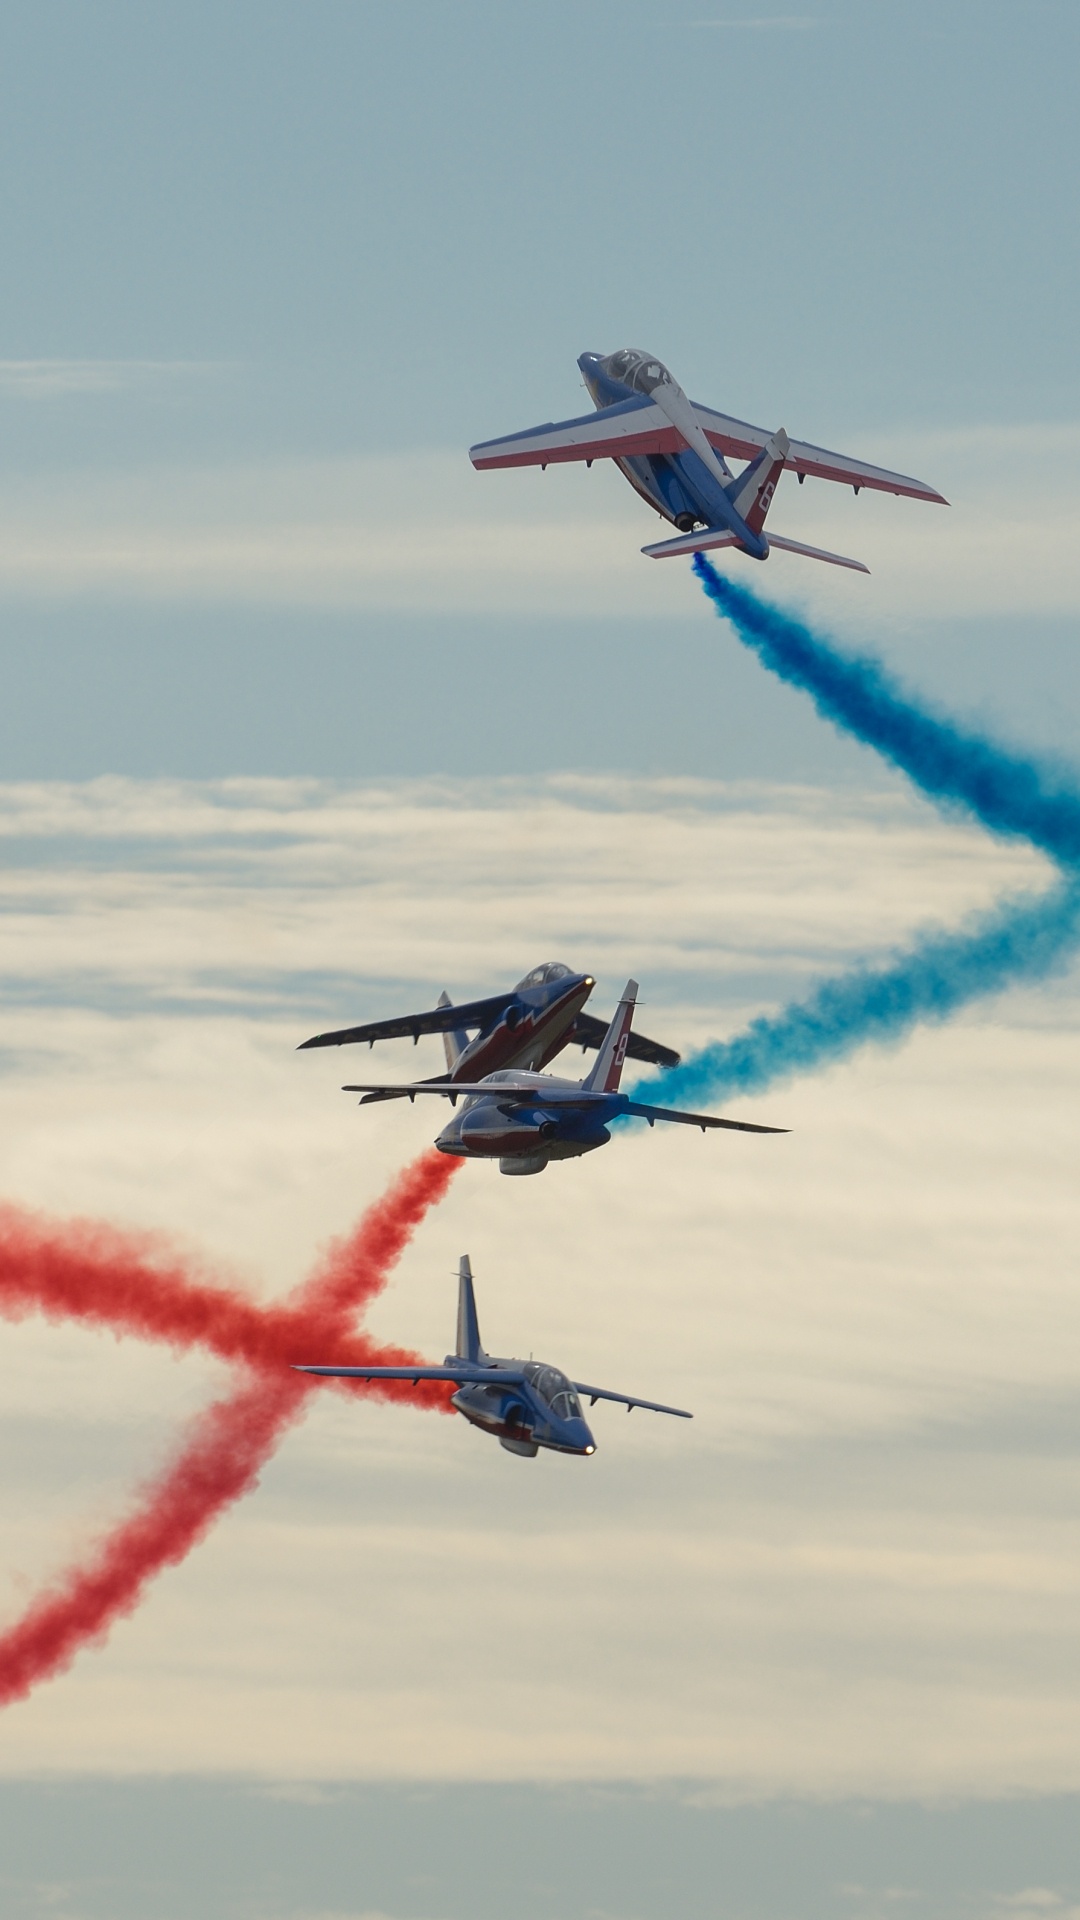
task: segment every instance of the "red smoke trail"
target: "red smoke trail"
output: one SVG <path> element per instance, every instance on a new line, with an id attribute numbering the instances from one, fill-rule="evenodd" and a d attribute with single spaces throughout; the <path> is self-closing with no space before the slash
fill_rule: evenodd
<path id="1" fill-rule="evenodd" d="M 9 1209 L 0 1216 L 0 1311 L 17 1318 L 38 1307 L 54 1318 L 62 1315 L 183 1346 L 200 1345 L 244 1365 L 248 1376 L 236 1393 L 211 1405 L 193 1424 L 186 1444 L 114 1531 L 92 1549 L 87 1560 L 56 1578 L 0 1638 L 0 1707 L 25 1697 L 37 1683 L 65 1669 L 85 1642 L 103 1638 L 115 1620 L 133 1611 L 156 1572 L 185 1558 L 223 1509 L 251 1488 L 287 1426 L 297 1417 L 315 1382 L 289 1370 L 292 1362 L 309 1358 L 389 1365 L 416 1357 L 401 1350 L 381 1348 L 368 1335 L 348 1331 L 351 1316 L 374 1297 L 428 1209 L 444 1196 L 458 1162 L 427 1152 L 409 1166 L 348 1237 L 332 1245 L 317 1271 L 281 1306 L 260 1309 L 234 1290 L 190 1278 L 179 1264 L 154 1258 L 162 1244 L 82 1222 L 52 1230 L 41 1220 Z M 435 1383 L 390 1382 L 379 1389 L 390 1396 L 446 1410 L 446 1390 Z"/>
<path id="2" fill-rule="evenodd" d="M 368 1335 L 347 1336 L 349 1316 L 374 1296 L 428 1208 L 442 1198 L 458 1163 L 440 1154 L 424 1154 L 406 1170 L 386 1195 L 369 1209 L 355 1233 L 330 1247 L 316 1273 L 284 1303 L 261 1307 L 237 1288 L 210 1283 L 193 1273 L 160 1236 L 127 1234 L 96 1222 L 75 1221 L 57 1226 L 41 1216 L 10 1207 L 0 1208 L 0 1315 L 16 1320 L 34 1311 L 163 1342 L 177 1348 L 204 1347 L 222 1359 L 274 1371 L 297 1360 L 318 1358 L 314 1346 L 333 1339 L 334 1353 L 323 1356 L 348 1364 L 390 1364 L 413 1356 L 377 1348 Z M 414 1389 L 406 1382 L 406 1398 L 415 1398 Z"/>

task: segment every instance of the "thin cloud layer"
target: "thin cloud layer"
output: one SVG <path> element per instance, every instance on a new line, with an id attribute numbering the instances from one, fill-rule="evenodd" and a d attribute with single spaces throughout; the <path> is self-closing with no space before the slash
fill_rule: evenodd
<path id="1" fill-rule="evenodd" d="M 655 526 L 610 465 L 476 476 L 462 451 L 252 465 L 146 466 L 97 474 L 52 472 L 47 478 L 0 485 L 0 596 L 50 601 L 95 600 L 369 609 L 386 611 L 547 613 L 594 617 L 696 618 L 698 605 L 683 566 L 645 561 L 638 552 Z M 1076 432 L 1071 426 L 915 436 L 884 431 L 849 450 L 930 477 L 954 502 L 948 509 L 881 496 L 784 479 L 771 518 L 780 532 L 857 555 L 872 568 L 873 584 L 780 553 L 770 558 L 768 582 L 847 622 L 873 617 L 1076 613 L 1080 608 L 1080 563 L 1072 533 L 1080 506 Z"/>
<path id="2" fill-rule="evenodd" d="M 786 1140 L 631 1137 L 529 1183 L 466 1167 L 372 1315 L 372 1332 L 440 1357 L 451 1335 L 456 1257 L 473 1254 L 485 1339 L 695 1410 L 692 1426 L 597 1411 L 595 1461 L 519 1463 L 453 1421 L 319 1400 L 246 1504 L 110 1643 L 0 1723 L 0 1771 L 233 1769 L 285 1778 L 708 1778 L 720 1793 L 987 1792 L 1080 1785 L 1075 1764 L 1076 1445 L 1080 1334 L 1073 1269 L 1079 1010 L 1071 983 L 983 1007 L 953 1026 L 738 1107 L 795 1129 Z M 602 1011 L 632 970 L 646 989 L 641 1025 L 682 1047 L 727 1032 L 813 975 L 1039 875 L 1039 863 L 891 797 L 834 801 L 797 791 L 567 780 L 491 790 L 445 782 L 347 790 L 305 781 L 6 790 L 6 1065 L 0 1088 L 1 1190 L 24 1203 L 164 1228 L 232 1269 L 262 1298 L 282 1290 L 436 1129 L 432 1113 L 405 1105 L 361 1113 L 339 1090 L 349 1056 L 294 1053 L 314 1026 L 500 984 L 540 958 L 562 956 L 594 968 Z M 9 1615 L 87 1526 L 105 1523 L 187 1413 L 221 1385 L 214 1366 L 32 1322 L 0 1329 L 5 1365 L 1 1588 Z M 438 1070 L 435 1042 L 382 1055 L 390 1073 Z M 478 1720 L 473 1677 L 481 1669 L 507 1709 Z"/>

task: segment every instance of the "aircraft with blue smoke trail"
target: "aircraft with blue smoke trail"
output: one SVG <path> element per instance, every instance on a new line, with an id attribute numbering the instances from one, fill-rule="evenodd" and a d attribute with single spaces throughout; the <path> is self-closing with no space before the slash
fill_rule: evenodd
<path id="1" fill-rule="evenodd" d="M 318 1035 L 304 1042 L 299 1050 L 396 1039 L 442 1033 L 448 1070 L 424 1083 L 435 1087 L 480 1079 L 493 1072 L 511 1068 L 543 1069 L 565 1046 L 578 1045 L 584 1050 L 600 1048 L 608 1025 L 583 1010 L 596 982 L 591 975 L 576 973 L 562 962 L 547 962 L 533 968 L 516 986 L 502 993 L 454 1006 L 444 990 L 434 1010 L 377 1021 Z M 667 1069 L 679 1065 L 679 1053 L 638 1033 L 630 1033 L 627 1047 L 628 1057 Z M 405 1088 L 370 1093 L 367 1101 L 405 1097 Z"/>
<path id="2" fill-rule="evenodd" d="M 445 1154 L 468 1159 L 497 1159 L 503 1174 L 526 1175 L 542 1172 L 551 1160 L 578 1158 L 610 1141 L 609 1122 L 626 1116 L 645 1118 L 651 1127 L 659 1121 L 759 1134 L 777 1134 L 788 1130 L 644 1104 L 619 1091 L 623 1066 L 629 1050 L 638 984 L 630 979 L 602 1042 L 590 1073 L 579 1082 L 521 1068 L 497 1071 L 476 1080 L 450 1080 L 387 1084 L 383 1082 L 353 1083 L 342 1090 L 377 1097 L 436 1095 L 465 1103 L 434 1143 Z"/>
<path id="3" fill-rule="evenodd" d="M 794 471 L 801 485 L 807 475 L 853 486 L 856 495 L 863 487 L 946 505 L 945 497 L 925 483 L 809 444 L 790 440 L 784 430 L 761 429 L 691 401 L 661 361 L 640 349 L 623 349 L 608 355 L 584 352 L 577 361 L 596 410 L 591 414 L 473 445 L 469 457 L 477 470 L 612 459 L 644 501 L 678 529 L 678 536 L 642 548 L 653 559 L 730 547 L 763 562 L 774 548 L 866 573 L 864 563 L 764 530 L 782 471 Z M 727 458 L 748 461 L 741 473 L 733 474 Z"/>
<path id="4" fill-rule="evenodd" d="M 356 1366 L 304 1365 L 294 1370 L 324 1377 L 370 1380 L 444 1380 L 459 1387 L 450 1403 L 476 1428 L 498 1439 L 503 1447 L 520 1456 L 535 1457 L 540 1449 L 591 1457 L 597 1446 L 581 1409 L 581 1397 L 588 1397 L 590 1404 L 605 1400 L 689 1419 L 690 1412 L 568 1379 L 563 1371 L 546 1363 L 489 1357 L 482 1346 L 469 1256 L 460 1259 L 456 1347 L 441 1366 Z"/>

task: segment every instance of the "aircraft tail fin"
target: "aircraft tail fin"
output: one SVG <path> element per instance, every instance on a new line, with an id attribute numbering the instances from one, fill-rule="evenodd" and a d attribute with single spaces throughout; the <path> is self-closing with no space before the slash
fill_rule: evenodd
<path id="1" fill-rule="evenodd" d="M 614 1016 L 600 1045 L 595 1063 L 582 1084 L 586 1091 L 610 1093 L 618 1089 L 631 1031 L 639 983 L 631 979 L 627 984 Z"/>
<path id="2" fill-rule="evenodd" d="M 760 452 L 738 478 L 729 484 L 726 490 L 733 507 L 753 533 L 760 535 L 775 492 L 777 482 L 790 448 L 789 438 L 783 429 L 779 429 L 766 443 Z"/>
<path id="3" fill-rule="evenodd" d="M 446 1030 L 443 1036 L 447 1070 L 452 1073 L 459 1059 L 469 1043 L 467 1030 L 463 1029 Z M 440 1010 L 453 1005 L 445 990 L 440 995 L 437 1005 Z"/>
<path id="4" fill-rule="evenodd" d="M 481 1343 L 470 1259 L 467 1254 L 461 1256 L 459 1267 L 459 1289 L 455 1356 L 478 1364 L 485 1358 Z"/>

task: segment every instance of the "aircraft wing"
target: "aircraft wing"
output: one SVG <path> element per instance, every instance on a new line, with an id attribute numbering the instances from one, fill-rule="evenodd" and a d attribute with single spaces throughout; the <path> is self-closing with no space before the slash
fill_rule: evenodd
<path id="1" fill-rule="evenodd" d="M 343 1091 L 362 1093 L 369 1099 L 408 1097 L 411 1101 L 419 1094 L 436 1094 L 456 1100 L 458 1096 L 481 1094 L 498 1095 L 502 1098 L 517 1093 L 524 1099 L 529 1097 L 528 1091 L 486 1082 L 465 1083 L 452 1081 L 446 1076 L 436 1080 L 429 1080 L 413 1083 L 350 1083 L 341 1087 Z"/>
<path id="2" fill-rule="evenodd" d="M 601 1399 L 625 1404 L 628 1410 L 637 1407 L 685 1418 L 693 1418 L 692 1414 L 688 1411 L 598 1388 L 579 1382 L 573 1382 L 575 1389 L 580 1396 L 588 1396 L 592 1404 Z"/>
<path id="3" fill-rule="evenodd" d="M 676 453 L 686 444 L 666 414 L 644 394 L 568 421 L 546 423 L 525 431 L 471 447 L 469 457 L 477 470 L 572 462 L 599 458 Z"/>
<path id="4" fill-rule="evenodd" d="M 781 1134 L 791 1130 L 753 1123 L 737 1122 L 733 1120 L 712 1116 L 705 1116 L 643 1104 L 630 1100 L 624 1110 L 630 1115 L 647 1118 L 650 1126 L 657 1120 L 696 1125 L 704 1130 L 708 1127 L 762 1134 Z"/>
<path id="5" fill-rule="evenodd" d="M 516 1105 L 551 1107 L 555 1105 L 587 1107 L 609 1099 L 609 1095 L 574 1084 L 559 1085 L 557 1081 L 549 1088 L 524 1085 L 493 1079 L 469 1083 L 442 1078 L 411 1083 L 349 1083 L 340 1090 L 361 1093 L 371 1098 L 404 1096 L 412 1100 L 419 1094 L 436 1094 L 455 1100 L 460 1096 L 485 1095 L 496 1101 L 503 1109 Z M 650 1109 L 663 1117 L 697 1117 L 670 1115 L 663 1109 Z M 710 1125 L 736 1125 L 741 1123 L 710 1121 Z"/>
<path id="6" fill-rule="evenodd" d="M 417 1095 L 435 1094 L 450 1098 L 484 1095 L 494 1100 L 504 1111 L 516 1106 L 585 1108 L 608 1101 L 610 1095 L 573 1085 L 561 1086 L 556 1083 L 549 1088 L 521 1085 L 491 1079 L 477 1082 L 349 1083 L 342 1090 L 377 1097 L 407 1097 L 412 1101 Z M 741 1122 L 715 1116 L 705 1116 L 627 1100 L 621 1111 L 633 1116 L 646 1118 L 651 1126 L 656 1120 L 694 1125 L 704 1130 L 709 1128 L 742 1131 L 758 1134 L 781 1134 L 790 1130 L 755 1123 Z"/>
<path id="7" fill-rule="evenodd" d="M 852 485 L 857 489 L 864 487 L 947 505 L 942 495 L 926 483 L 813 445 L 792 440 L 784 461 L 784 467 L 798 473 Z M 693 402 L 695 414 L 711 445 L 726 457 L 751 460 L 761 451 L 771 437 L 772 430 L 758 428 Z"/>
<path id="8" fill-rule="evenodd" d="M 367 1367 L 311 1365 L 294 1366 L 291 1370 L 332 1378 L 352 1378 L 369 1380 L 398 1379 L 416 1382 L 423 1380 L 443 1380 L 460 1384 L 524 1384 L 525 1371 L 502 1368 L 483 1368 L 463 1360 L 460 1365 Z"/>
<path id="9" fill-rule="evenodd" d="M 638 1033 L 631 1029 L 626 1054 L 630 1058 L 668 1068 L 679 1065 L 681 1057 L 677 1052 Z M 567 1036 L 568 1044 L 577 1045 L 585 1049 L 598 1049 L 607 1033 L 607 1023 L 585 1012 L 580 1012 Z"/>
<path id="10" fill-rule="evenodd" d="M 365 1042 L 372 1046 L 376 1040 L 412 1037 L 415 1043 L 420 1034 L 447 1032 L 463 1028 L 482 1028 L 498 1019 L 515 998 L 515 993 L 511 991 L 462 1005 L 439 1007 L 424 1013 L 378 1021 L 314 1036 L 300 1045 L 297 1050 Z"/>

